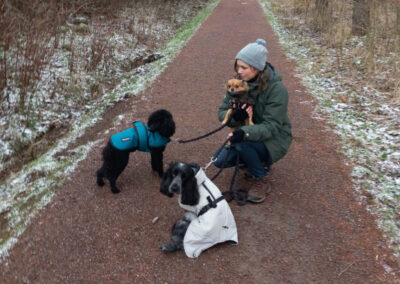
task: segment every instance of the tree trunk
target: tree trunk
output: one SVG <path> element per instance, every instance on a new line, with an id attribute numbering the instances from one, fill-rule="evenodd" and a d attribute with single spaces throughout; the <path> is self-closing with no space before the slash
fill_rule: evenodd
<path id="1" fill-rule="evenodd" d="M 329 4 L 328 0 L 316 0 L 315 4 L 316 6 L 316 8 L 320 14 L 322 14 L 326 12 L 325 10 L 328 8 L 328 4 Z"/>
<path id="2" fill-rule="evenodd" d="M 396 5 L 396 13 L 397 19 L 396 23 L 397 41 L 397 47 L 399 51 L 400 47 L 400 3 L 399 1 Z"/>
<path id="3" fill-rule="evenodd" d="M 330 21 L 329 20 L 330 17 L 328 8 L 329 6 L 329 0 L 315 0 L 315 10 L 313 22 L 313 26 L 319 31 L 321 31 L 325 29 L 328 25 L 326 24 Z"/>
<path id="4" fill-rule="evenodd" d="M 397 12 L 397 31 L 399 36 L 400 34 L 400 2 L 398 3 L 397 4 L 396 10 Z"/>
<path id="5" fill-rule="evenodd" d="M 353 0 L 353 5 L 352 26 L 352 33 L 356 35 L 365 35 L 367 32 L 370 22 L 370 13 L 369 0 Z"/>

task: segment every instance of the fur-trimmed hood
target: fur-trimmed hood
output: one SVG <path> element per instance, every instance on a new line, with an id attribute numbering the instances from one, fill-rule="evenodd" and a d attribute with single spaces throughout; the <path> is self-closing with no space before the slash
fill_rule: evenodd
<path id="1" fill-rule="evenodd" d="M 190 258 L 196 258 L 205 250 L 218 243 L 230 241 L 237 245 L 238 241 L 237 229 L 234 217 L 226 200 L 222 198 L 221 200 L 216 203 L 216 207 L 212 207 L 203 214 L 192 220 L 186 232 L 184 240 L 184 248 L 186 255 Z M 216 200 L 222 196 L 221 192 L 215 184 L 207 177 L 202 169 L 199 169 L 196 175 L 197 184 L 199 189 L 200 198 L 198 204 L 194 206 L 190 206 L 179 203 L 183 209 L 193 212 L 198 215 L 205 206 L 209 205 L 209 198 L 212 201 Z"/>

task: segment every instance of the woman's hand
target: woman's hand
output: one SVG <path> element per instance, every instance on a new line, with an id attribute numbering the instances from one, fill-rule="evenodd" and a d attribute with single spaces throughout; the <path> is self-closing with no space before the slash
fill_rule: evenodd
<path id="1" fill-rule="evenodd" d="M 237 143 L 243 141 L 245 133 L 244 132 L 242 129 L 238 129 L 228 134 L 229 141 L 232 143 Z"/>
<path id="2" fill-rule="evenodd" d="M 253 107 L 252 106 L 248 106 L 246 109 L 246 111 L 249 117 L 252 117 L 253 115 Z"/>

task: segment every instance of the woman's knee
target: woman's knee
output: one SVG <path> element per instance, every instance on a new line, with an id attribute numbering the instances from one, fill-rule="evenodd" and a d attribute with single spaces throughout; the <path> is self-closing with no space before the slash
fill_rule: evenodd
<path id="1" fill-rule="evenodd" d="M 234 146 L 236 151 L 240 154 L 246 153 L 249 149 L 249 148 L 248 144 L 244 141 L 245 142 L 240 142 L 235 144 Z"/>
<path id="2" fill-rule="evenodd" d="M 219 154 L 218 154 L 214 160 L 213 164 L 218 168 L 222 168 L 224 164 L 224 163 L 228 157 L 227 158 L 227 153 L 224 148 Z M 214 154 L 214 158 L 215 156 L 215 155 L 218 153 Z"/>
<path id="3" fill-rule="evenodd" d="M 223 162 L 221 158 L 219 157 L 221 156 L 217 157 L 217 159 L 213 162 L 214 166 L 218 168 L 222 168 L 223 164 Z"/>
<path id="4" fill-rule="evenodd" d="M 224 148 L 217 156 L 213 163 L 218 168 L 223 168 L 232 167 L 234 163 L 236 160 L 237 152 L 233 149 L 227 150 L 229 149 Z"/>

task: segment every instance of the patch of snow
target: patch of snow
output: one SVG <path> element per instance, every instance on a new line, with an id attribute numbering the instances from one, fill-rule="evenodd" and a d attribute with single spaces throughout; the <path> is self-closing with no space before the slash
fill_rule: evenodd
<path id="1" fill-rule="evenodd" d="M 50 125 L 50 121 L 58 121 L 73 116 L 74 122 L 65 138 L 58 141 L 56 146 L 29 164 L 24 166 L 22 170 L 8 178 L 0 187 L 0 213 L 4 218 L 2 225 L 2 236 L 0 240 L 0 261 L 6 257 L 10 248 L 16 243 L 19 235 L 23 232 L 33 216 L 50 202 L 55 193 L 55 189 L 67 178 L 69 173 L 74 171 L 80 161 L 84 160 L 91 149 L 102 140 L 91 141 L 86 145 L 82 145 L 70 150 L 68 156 L 59 155 L 67 149 L 78 138 L 83 135 L 86 129 L 100 120 L 106 108 L 126 98 L 126 94 L 136 95 L 148 87 L 166 67 L 179 52 L 186 43 L 216 6 L 219 1 L 213 0 L 170 40 L 165 47 L 157 52 L 163 56 L 158 60 L 140 67 L 126 74 L 121 71 L 122 82 L 112 90 L 106 92 L 96 100 L 83 102 L 84 111 L 76 107 L 75 103 L 65 100 L 65 97 L 57 93 L 53 94 L 59 99 L 60 107 L 55 109 L 44 111 L 38 110 L 45 119 L 39 125 L 37 129 L 44 130 Z M 39 133 L 25 127 L 20 127 L 25 118 L 14 116 L 9 118 L 10 122 L 6 123 L 0 119 L 0 126 L 11 125 L 7 131 L 22 131 L 26 137 L 32 138 Z M 61 70 L 47 69 L 42 72 L 42 76 L 46 77 L 53 72 L 68 72 L 61 66 L 65 66 L 64 55 L 60 54 L 58 58 L 54 58 L 52 66 L 57 66 Z M 50 97 L 52 89 L 43 79 L 41 83 L 42 101 L 48 104 L 54 102 Z M 11 144 L 0 140 L 0 161 L 8 154 L 7 150 Z M 122 40 L 117 35 L 110 40 Z M 0 170 L 8 164 L 3 162 L 0 166 Z M 11 100 L 15 96 L 16 90 L 9 99 Z M 116 120 L 121 120 L 124 116 L 118 116 Z M 83 39 L 79 39 L 80 44 L 84 45 Z M 126 59 L 125 55 L 121 54 L 121 59 Z M 0 128 L 0 133 L 4 134 L 4 129 Z"/>

